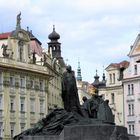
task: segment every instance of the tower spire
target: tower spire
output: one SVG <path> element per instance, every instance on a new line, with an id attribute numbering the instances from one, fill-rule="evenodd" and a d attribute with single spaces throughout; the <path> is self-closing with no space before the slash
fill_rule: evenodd
<path id="1" fill-rule="evenodd" d="M 81 70 L 80 66 L 80 62 L 78 60 L 78 62 L 77 75 L 77 81 L 82 81 Z"/>

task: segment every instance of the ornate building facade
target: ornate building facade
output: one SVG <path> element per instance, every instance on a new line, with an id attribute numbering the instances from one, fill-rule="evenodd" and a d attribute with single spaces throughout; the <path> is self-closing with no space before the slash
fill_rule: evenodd
<path id="1" fill-rule="evenodd" d="M 139 65 L 140 59 L 140 35 L 139 33 L 133 45 L 130 50 L 129 54 L 128 54 L 130 61 L 129 67 L 124 71 L 124 77 L 123 81 L 124 89 L 124 95 L 125 119 L 125 126 L 127 127 L 129 135 L 130 134 L 135 135 L 140 137 L 140 108 L 139 110 L 140 102 L 140 63 Z"/>
<path id="2" fill-rule="evenodd" d="M 43 50 L 41 46 L 41 42 L 35 37 L 29 29 L 25 30 L 21 28 L 21 12 L 17 17 L 17 21 L 16 28 L 14 31 L 6 33 L 0 33 L 0 47 L 1 45 L 0 52 L 0 137 L 5 138 L 9 138 L 14 136 L 26 129 L 32 127 L 36 122 L 47 114 L 51 108 L 53 108 L 57 106 L 62 107 L 61 92 L 61 78 L 64 66 L 63 57 L 59 58 L 52 56 L 53 50 L 48 53 Z M 51 41 L 56 45 L 58 43 L 60 53 L 61 51 L 60 44 L 55 37 L 56 43 L 50 36 Z"/>

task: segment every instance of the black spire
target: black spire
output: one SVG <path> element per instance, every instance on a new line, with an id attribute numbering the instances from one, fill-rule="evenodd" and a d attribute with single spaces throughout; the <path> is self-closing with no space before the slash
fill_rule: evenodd
<path id="1" fill-rule="evenodd" d="M 49 34 L 48 38 L 52 41 L 58 41 L 56 40 L 60 39 L 60 35 L 55 31 L 55 25 L 53 25 L 53 32 L 50 34 Z"/>
<path id="2" fill-rule="evenodd" d="M 95 80 L 94 81 L 92 84 L 96 87 L 98 87 L 99 83 L 99 77 L 97 73 L 97 69 L 96 71 L 96 75 L 94 77 Z"/>

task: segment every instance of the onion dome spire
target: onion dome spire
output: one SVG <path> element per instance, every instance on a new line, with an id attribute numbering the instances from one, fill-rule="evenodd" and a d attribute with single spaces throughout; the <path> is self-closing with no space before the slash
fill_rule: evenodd
<path id="1" fill-rule="evenodd" d="M 55 25 L 53 25 L 53 32 L 50 34 L 49 34 L 48 38 L 52 41 L 58 41 L 56 40 L 60 39 L 60 35 L 55 31 Z"/>

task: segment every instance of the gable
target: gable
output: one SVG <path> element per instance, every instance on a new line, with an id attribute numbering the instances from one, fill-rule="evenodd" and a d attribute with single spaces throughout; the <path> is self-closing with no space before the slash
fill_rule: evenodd
<path id="1" fill-rule="evenodd" d="M 130 52 L 129 52 L 128 56 L 140 55 L 140 35 L 139 33 L 132 47 L 131 48 Z"/>

